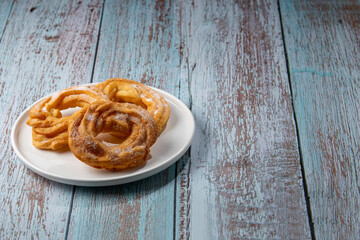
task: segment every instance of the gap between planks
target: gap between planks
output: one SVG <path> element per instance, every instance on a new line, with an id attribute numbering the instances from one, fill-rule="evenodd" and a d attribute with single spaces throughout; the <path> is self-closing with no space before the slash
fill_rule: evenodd
<path id="1" fill-rule="evenodd" d="M 93 83 L 93 80 L 95 68 L 97 56 L 99 44 L 101 30 L 103 17 L 104 14 L 105 0 L 103 0 L 101 14 L 99 24 L 99 26 L 97 38 L 95 49 L 93 64 L 91 73 L 90 82 L 91 83 Z"/>
<path id="2" fill-rule="evenodd" d="M 14 1 L 12 1 L 8 14 L 6 17 L 5 25 L 4 25 L 3 29 L 0 33 L 0 43 L 1 43 L 3 35 L 8 25 L 8 20 L 11 14 L 14 3 Z"/>
<path id="3" fill-rule="evenodd" d="M 301 149 L 300 133 L 299 131 L 298 124 L 296 116 L 296 110 L 294 105 L 293 96 L 293 91 L 291 83 L 291 78 L 289 62 L 287 49 L 285 39 L 283 23 L 283 17 L 281 12 L 280 1 L 280 0 L 277 1 L 280 20 L 281 29 L 281 33 L 283 44 L 286 63 L 286 68 L 288 77 L 290 92 L 292 109 L 293 111 L 293 117 L 295 125 L 296 135 L 297 139 L 299 156 L 300 162 L 302 179 L 303 183 L 304 193 L 306 204 L 308 219 L 310 230 L 310 232 L 312 240 L 316 240 L 315 230 L 314 225 L 311 208 L 311 204 L 309 195 L 308 190 L 305 171 L 303 161 L 303 157 Z"/>
<path id="4" fill-rule="evenodd" d="M 65 235 L 64 239 L 67 240 L 68 238 L 69 227 L 70 223 L 71 215 L 73 207 L 73 205 L 75 190 L 76 186 L 72 186 L 72 193 L 69 207 L 69 211 L 68 212 L 66 226 L 65 231 Z"/>
<path id="5" fill-rule="evenodd" d="M 181 167 L 179 167 L 179 166 L 184 158 L 185 158 L 185 163 L 188 164 L 187 177 L 188 181 L 187 182 L 187 189 L 189 189 L 190 180 L 191 162 L 191 144 L 190 146 L 184 155 L 176 162 L 175 163 L 175 171 L 174 192 L 174 207 L 173 228 L 173 239 L 175 240 L 176 238 L 176 234 L 178 229 L 176 228 L 177 224 L 176 225 L 177 217 L 177 192 L 177 176 L 181 173 L 177 172 L 180 171 Z M 189 95 L 189 108 L 191 112 L 192 110 L 192 104 L 193 106 L 192 97 L 192 88 L 191 90 L 192 76 L 194 71 L 196 67 L 196 62 L 192 65 L 190 70 L 190 67 L 189 62 L 187 59 L 187 78 L 188 86 L 187 90 Z M 186 239 L 190 238 L 189 226 L 189 222 L 187 222 L 186 231 L 187 229 L 186 235 Z M 181 96 L 181 79 L 179 82 L 179 96 Z M 180 48 L 180 56 L 184 56 L 183 49 L 184 48 Z M 181 34 L 180 39 L 180 44 L 178 45 L 181 45 L 183 40 Z M 180 63 L 179 63 L 181 66 L 182 57 L 180 59 Z M 187 202 L 189 202 L 189 198 L 187 198 Z M 181 17 L 180 20 L 181 22 Z"/>
<path id="6" fill-rule="evenodd" d="M 105 0 L 104 0 L 102 4 L 101 14 L 100 17 L 99 26 L 95 50 L 92 67 L 90 81 L 90 83 L 93 83 L 94 72 L 95 68 L 98 50 L 100 37 L 101 30 L 104 10 L 105 4 Z M 72 192 L 69 209 L 67 219 L 64 239 L 67 240 L 70 226 L 71 217 L 73 206 L 74 199 L 76 188 L 75 184 L 73 187 L 72 185 Z M 0 37 L 0 41 L 1 43 L 1 39 Z"/>

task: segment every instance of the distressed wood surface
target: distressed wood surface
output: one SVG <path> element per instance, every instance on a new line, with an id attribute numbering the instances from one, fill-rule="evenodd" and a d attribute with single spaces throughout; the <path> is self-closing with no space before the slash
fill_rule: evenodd
<path id="1" fill-rule="evenodd" d="M 180 74 L 180 62 L 179 19 L 176 15 L 178 11 L 174 1 L 116 1 L 106 0 L 104 7 L 97 56 L 94 71 L 94 82 L 100 82 L 112 77 L 121 77 L 133 79 L 178 95 Z M 68 238 L 73 239 L 172 239 L 174 227 L 174 191 L 175 165 L 152 177 L 131 184 L 102 188 L 90 188 L 76 187 L 73 203 Z"/>
<path id="2" fill-rule="evenodd" d="M 353 1 L 280 1 L 280 6 L 273 0 L 241 1 L 140 1 L 91 0 L 71 1 L 0 1 L 0 125 L 1 143 L 0 164 L 0 239 L 266 239 L 310 239 L 312 230 L 317 239 L 355 239 L 360 235 L 359 168 L 359 64 L 359 2 Z M 17 116 L 32 102 L 49 93 L 73 85 L 106 80 L 111 77 L 123 77 L 141 81 L 146 84 L 163 89 L 179 97 L 194 112 L 197 128 L 195 138 L 190 149 L 179 162 L 150 178 L 124 185 L 99 188 L 72 187 L 47 180 L 37 175 L 22 165 L 11 149 L 9 142 L 10 129 Z M 309 205 L 313 218 L 309 220 L 304 194 L 310 196 Z M 301 166 L 307 179 L 302 179 Z M 291 88 L 295 113 L 291 100 Z"/>
<path id="3" fill-rule="evenodd" d="M 3 0 L 1 1 L 0 2 L 0 41 L 1 43 L 1 38 L 5 27 L 6 25 L 7 20 L 12 6 L 13 1 L 11 0 Z"/>
<path id="4" fill-rule="evenodd" d="M 65 237 L 73 190 L 72 186 L 60 184 L 41 177 L 26 168 L 15 155 L 10 145 L 10 133 L 11 127 L 18 115 L 29 105 L 41 97 L 55 91 L 71 85 L 89 82 L 94 58 L 102 1 L 85 0 L 81 2 L 61 1 L 34 1 L 14 1 L 8 21 L 1 16 L 6 16 L 5 10 L 0 9 L 0 24 L 7 22 L 0 44 L 0 132 L 1 138 L 0 147 L 1 151 L 0 156 L 0 239 L 61 239 Z"/>
<path id="5" fill-rule="evenodd" d="M 317 239 L 359 239 L 360 233 L 360 164 L 359 160 L 360 152 L 360 126 L 359 122 L 360 74 L 359 60 L 360 56 L 360 1 L 281 1 L 282 20 L 284 27 L 285 42 L 289 61 L 289 69 L 301 146 L 302 158 L 307 180 L 315 234 Z"/>
<path id="6" fill-rule="evenodd" d="M 191 108 L 197 124 L 196 136 L 192 144 L 189 159 L 184 166 L 179 166 L 180 171 L 177 178 L 176 239 L 309 239 L 310 235 L 302 182 L 297 140 L 290 95 L 278 8 L 276 1 L 232 1 L 197 1 L 192 4 L 183 0 L 182 15 L 183 63 L 188 70 L 187 79 L 191 95 Z"/>

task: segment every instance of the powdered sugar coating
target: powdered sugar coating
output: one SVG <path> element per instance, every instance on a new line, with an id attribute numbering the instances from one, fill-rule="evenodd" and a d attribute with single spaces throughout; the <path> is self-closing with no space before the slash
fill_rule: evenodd
<path id="1" fill-rule="evenodd" d="M 85 108 L 73 116 L 69 126 L 70 137 L 69 138 L 69 146 L 75 156 L 88 165 L 98 168 L 103 168 L 111 170 L 118 170 L 143 164 L 145 162 L 150 151 L 149 148 L 156 140 L 158 133 L 155 121 L 151 115 L 147 111 L 136 105 L 128 103 L 118 103 L 107 101 L 109 102 L 97 102 Z M 114 146 L 110 146 L 103 143 L 95 137 L 104 129 L 104 125 L 109 117 L 114 121 L 122 121 L 126 120 L 129 126 L 132 126 L 130 133 L 124 141 L 118 145 Z M 101 124 L 95 130 L 91 126 Z M 85 118 L 86 120 L 91 119 L 90 121 L 81 121 Z M 107 129 L 109 132 L 113 129 Z M 95 118 L 92 116 L 98 116 Z"/>
<path id="2" fill-rule="evenodd" d="M 163 97 L 157 93 L 149 87 L 145 85 L 131 80 L 118 78 L 113 78 L 106 81 L 97 85 L 101 89 L 109 96 L 110 100 L 115 101 L 124 102 L 129 102 L 137 104 L 143 106 L 154 118 L 156 122 L 159 132 L 162 132 L 164 129 L 168 120 L 170 113 L 170 108 Z"/>

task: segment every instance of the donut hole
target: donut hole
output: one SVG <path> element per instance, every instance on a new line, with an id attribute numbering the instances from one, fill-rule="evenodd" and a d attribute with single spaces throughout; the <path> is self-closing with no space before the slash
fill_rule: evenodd
<path id="1" fill-rule="evenodd" d="M 78 107 L 75 107 L 73 108 L 68 108 L 60 111 L 62 115 L 62 117 L 71 116 L 76 112 L 82 108 Z"/>
<path id="2" fill-rule="evenodd" d="M 96 139 L 100 140 L 103 143 L 108 146 L 116 146 L 122 143 L 126 140 L 126 137 L 119 137 L 112 135 L 109 133 L 104 133 L 102 132 L 96 136 Z"/>

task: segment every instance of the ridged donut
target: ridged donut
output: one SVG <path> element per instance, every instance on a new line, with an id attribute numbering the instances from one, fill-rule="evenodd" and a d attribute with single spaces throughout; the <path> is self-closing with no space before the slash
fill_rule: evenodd
<path id="1" fill-rule="evenodd" d="M 152 115 L 156 122 L 156 124 L 160 133 L 164 130 L 170 114 L 170 108 L 165 99 L 149 87 L 141 83 L 134 81 L 126 79 L 120 78 L 113 78 L 105 81 L 96 85 L 99 88 L 108 96 L 111 101 L 120 102 L 126 102 L 133 103 L 137 105 L 141 106 L 145 109 Z"/>
<path id="2" fill-rule="evenodd" d="M 102 168 L 110 170 L 119 170 L 144 164 L 148 158 L 150 148 L 155 142 L 159 134 L 157 127 L 156 122 L 149 112 L 137 105 L 129 103 L 121 103 L 106 101 L 104 102 L 97 102 L 85 107 L 74 114 L 71 119 L 69 125 L 69 145 L 70 149 L 77 158 L 86 164 L 96 168 Z M 124 141 L 117 145 L 110 146 L 97 137 L 99 134 L 105 132 L 122 132 L 126 137 Z"/>
<path id="3" fill-rule="evenodd" d="M 32 127 L 33 145 L 38 148 L 43 149 L 50 149 L 54 150 L 59 149 L 68 145 L 68 124 L 71 116 L 62 116 L 61 110 L 78 107 L 84 107 L 98 101 L 108 100 L 108 97 L 101 90 L 94 86 L 75 86 L 77 87 L 72 87 L 59 91 L 52 95 L 42 100 L 29 110 L 29 119 L 27 120 L 27 124 Z"/>

